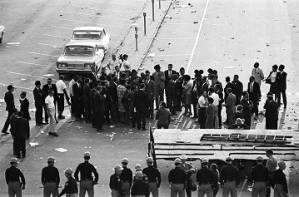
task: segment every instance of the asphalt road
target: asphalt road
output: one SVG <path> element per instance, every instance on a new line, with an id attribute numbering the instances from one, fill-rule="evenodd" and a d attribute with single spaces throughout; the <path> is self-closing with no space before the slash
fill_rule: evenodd
<path id="1" fill-rule="evenodd" d="M 191 75 L 194 69 L 202 69 L 206 71 L 209 66 L 218 70 L 221 82 L 227 75 L 239 74 L 242 81 L 247 82 L 253 63 L 258 60 L 267 76 L 272 64 L 285 64 L 288 75 L 288 92 L 289 106 L 285 112 L 281 111 L 279 124 L 282 129 L 298 129 L 298 97 L 299 88 L 296 82 L 299 73 L 296 67 L 298 60 L 298 32 L 297 27 L 299 23 L 297 15 L 299 4 L 296 0 L 281 1 L 259 0 L 244 1 L 232 0 L 227 1 L 213 0 L 193 1 L 182 0 L 176 2 L 168 14 L 150 51 L 152 58 L 147 58 L 143 67 L 152 70 L 154 64 L 160 63 L 164 70 L 168 63 L 172 63 L 177 71 L 181 67 L 185 67 Z M 55 68 L 55 61 L 71 34 L 72 28 L 82 25 L 90 25 L 99 24 L 105 27 L 112 36 L 111 51 L 119 45 L 125 35 L 132 18 L 139 14 L 146 1 L 140 0 L 121 1 L 117 0 L 103 1 L 86 0 L 84 6 L 80 0 L 69 1 L 50 0 L 30 0 L 25 3 L 19 0 L 2 0 L 0 4 L 0 24 L 6 26 L 5 44 L 0 46 L 0 57 L 1 61 L 0 74 L 1 96 L 5 90 L 5 85 L 11 83 L 18 87 L 17 94 L 22 90 L 32 91 L 35 79 L 39 79 L 43 81 L 49 76 L 56 77 Z M 96 188 L 96 194 L 109 197 L 110 193 L 108 186 L 109 176 L 112 172 L 112 168 L 124 157 L 129 157 L 131 169 L 137 162 L 145 166 L 145 160 L 148 137 L 148 131 L 137 131 L 123 125 L 105 126 L 105 132 L 99 134 L 87 124 L 68 120 L 59 129 L 60 138 L 52 138 L 46 135 L 44 128 L 38 137 L 30 139 L 39 143 L 38 147 L 29 149 L 27 158 L 19 165 L 24 172 L 28 183 L 24 196 L 41 196 L 40 181 L 40 170 L 45 165 L 47 156 L 54 155 L 57 160 L 56 164 L 63 178 L 63 169 L 70 167 L 75 168 L 78 163 L 82 161 L 82 154 L 87 150 L 92 152 L 92 161 L 98 168 L 100 175 L 100 181 Z M 287 172 L 290 183 L 290 196 L 295 196 L 298 192 L 298 163 L 290 163 Z M 173 163 L 166 161 L 159 161 L 158 165 L 163 177 L 163 183 L 161 187 L 161 196 L 170 196 L 166 177 Z M 192 120 L 181 117 L 170 127 L 175 128 L 197 128 Z M 8 164 L 1 160 L 0 187 L 0 196 L 6 196 L 6 185 L 3 178 L 3 173 Z M 264 121 L 262 117 L 256 124 L 257 128 L 264 128 Z M 56 148 L 64 148 L 68 151 L 63 153 L 54 150 Z M 263 83 L 263 93 L 266 93 L 269 87 Z M 250 196 L 250 192 L 244 192 L 241 196 Z M 3 104 L 0 112 L 3 114 Z"/>

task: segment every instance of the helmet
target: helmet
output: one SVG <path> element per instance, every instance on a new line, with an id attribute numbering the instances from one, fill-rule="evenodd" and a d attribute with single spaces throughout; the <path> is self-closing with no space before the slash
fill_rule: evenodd
<path id="1" fill-rule="evenodd" d="M 176 164 L 181 164 L 182 162 L 180 158 L 176 158 L 174 162 Z"/>
<path id="2" fill-rule="evenodd" d="M 66 173 L 64 174 L 72 175 L 73 171 L 71 168 L 67 168 L 64 172 Z"/>
<path id="3" fill-rule="evenodd" d="M 48 163 L 54 163 L 55 162 L 55 158 L 53 156 L 49 156 L 47 160 Z"/>

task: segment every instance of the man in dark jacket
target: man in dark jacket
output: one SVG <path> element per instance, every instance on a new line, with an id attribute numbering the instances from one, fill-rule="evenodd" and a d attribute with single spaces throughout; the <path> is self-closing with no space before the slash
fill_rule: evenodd
<path id="1" fill-rule="evenodd" d="M 146 121 L 146 116 L 148 103 L 148 99 L 147 95 L 145 91 L 145 84 L 141 83 L 140 86 L 139 90 L 135 93 L 134 100 L 134 105 L 136 109 L 136 115 L 137 125 L 137 129 L 141 129 L 141 127 L 144 131 L 146 128 L 145 129 Z"/>
<path id="2" fill-rule="evenodd" d="M 149 187 L 148 183 L 146 183 L 143 179 L 144 177 L 142 172 L 141 171 L 137 171 L 135 175 L 135 179 L 136 178 L 132 186 L 131 191 L 131 196 L 134 197 L 148 197 L 149 195 Z"/>
<path id="3" fill-rule="evenodd" d="M 95 95 L 95 100 L 94 104 L 95 112 L 94 119 L 95 117 L 95 126 L 98 132 L 100 132 L 102 131 L 102 127 L 104 122 L 105 104 L 105 97 L 103 95 L 103 91 L 102 93 L 103 88 L 99 86 L 98 85 Z"/>
<path id="4" fill-rule="evenodd" d="M 287 74 L 284 70 L 285 66 L 284 65 L 280 65 L 278 70 L 280 71 L 277 73 L 277 77 L 278 93 L 278 100 L 277 100 L 279 107 L 281 103 L 281 95 L 282 95 L 284 107 L 285 109 L 287 105 L 286 91 L 287 85 L 286 86 L 287 78 Z"/>
<path id="5" fill-rule="evenodd" d="M 154 79 L 151 75 L 150 77 L 150 72 L 148 71 L 146 71 L 146 75 L 145 84 L 146 85 L 145 90 L 147 94 L 148 98 L 148 113 L 147 111 L 149 118 L 153 118 L 154 110 L 154 91 L 155 93 L 154 86 Z"/>
<path id="6" fill-rule="evenodd" d="M 226 86 L 224 88 L 224 101 L 226 101 L 226 99 L 229 93 L 227 91 L 229 88 L 233 90 L 234 88 L 233 83 L 232 85 L 231 80 L 229 76 L 228 76 L 225 78 L 226 82 Z"/>
<path id="7" fill-rule="evenodd" d="M 110 179 L 109 186 L 111 190 L 111 196 L 114 197 L 118 197 L 122 196 L 121 183 L 120 174 L 121 176 L 122 170 L 123 170 L 121 166 L 116 166 L 114 169 L 114 174 L 110 176 Z"/>
<path id="8" fill-rule="evenodd" d="M 253 104 L 252 109 L 252 111 L 255 115 L 254 119 L 255 117 L 256 121 L 258 117 L 258 109 L 259 101 L 261 97 L 261 92 L 259 84 L 256 81 L 255 83 L 255 79 L 252 75 L 249 79 L 247 91 L 249 94 L 249 99 L 252 103 Z"/>
<path id="9" fill-rule="evenodd" d="M 29 139 L 30 133 L 29 121 L 24 118 L 23 119 L 23 114 L 22 112 L 18 112 L 13 115 L 12 114 L 11 123 L 11 132 L 13 139 L 13 149 L 14 155 L 18 158 L 25 158 L 26 154 L 26 139 Z"/>
<path id="10" fill-rule="evenodd" d="M 209 162 L 207 159 L 202 159 L 201 164 L 202 168 L 198 170 L 196 176 L 196 180 L 198 183 L 198 196 L 203 197 L 206 193 L 207 197 L 209 197 L 213 196 L 213 192 L 212 187 L 213 185 L 217 185 L 218 183 L 217 177 L 215 175 L 209 168 L 208 166 Z"/>
<path id="11" fill-rule="evenodd" d="M 151 193 L 153 197 L 158 197 L 159 195 L 159 189 L 161 182 L 161 175 L 158 169 L 153 166 L 153 162 L 154 162 L 152 158 L 150 157 L 146 159 L 146 160 L 148 167 L 144 168 L 142 172 L 148 177 L 149 187 L 149 193 Z"/>
<path id="12" fill-rule="evenodd" d="M 82 117 L 83 111 L 83 88 L 82 81 L 80 78 L 73 86 L 74 101 L 75 111 L 74 113 L 76 118 L 79 119 L 83 118 Z"/>
<path id="13" fill-rule="evenodd" d="M 252 197 L 256 197 L 260 196 L 261 197 L 266 196 L 266 189 L 268 178 L 268 172 L 267 168 L 263 165 L 263 158 L 259 156 L 257 159 L 257 164 L 256 166 L 252 168 L 252 174 L 251 172 L 250 182 L 254 183 L 253 184 L 252 193 Z"/>
<path id="14" fill-rule="evenodd" d="M 171 193 L 171 197 L 176 197 L 177 195 L 180 197 L 184 197 L 185 195 L 185 186 L 187 181 L 187 177 L 185 171 L 180 167 L 182 162 L 181 163 L 181 159 L 177 158 L 174 162 L 175 164 L 175 168 L 170 171 L 168 175 L 168 180 L 170 185 Z"/>
<path id="15" fill-rule="evenodd" d="M 227 163 L 222 169 L 220 175 L 220 182 L 223 186 L 223 196 L 229 196 L 230 193 L 231 197 L 237 197 L 237 187 L 240 182 L 239 177 L 239 173 L 237 169 L 232 164 L 232 160 L 229 156 L 226 160 L 226 164 Z"/>
<path id="16" fill-rule="evenodd" d="M 48 96 L 50 91 L 53 90 L 54 94 L 53 96 L 54 98 L 54 103 L 56 107 L 57 99 L 57 91 L 56 84 L 54 84 L 52 83 L 52 79 L 50 78 L 47 79 L 47 84 L 46 84 L 42 87 L 43 95 L 44 99 Z M 45 117 L 45 122 L 48 123 L 48 119 L 49 119 L 47 111 L 46 105 L 44 105 Z M 56 116 L 55 117 L 56 119 Z"/>
<path id="17" fill-rule="evenodd" d="M 270 91 L 267 96 L 267 98 L 266 102 L 264 106 L 265 111 L 266 110 L 265 114 L 266 122 L 266 129 L 277 129 L 278 117 L 278 105 L 273 99 L 273 95 Z"/>
<path id="18" fill-rule="evenodd" d="M 34 98 L 35 102 L 35 106 L 36 110 L 35 115 L 36 124 L 37 126 L 41 126 L 43 123 L 42 112 L 43 114 L 43 108 L 45 105 L 44 100 L 45 98 L 43 92 L 41 88 L 41 83 L 40 81 L 36 81 L 35 83 L 35 87 L 33 91 Z"/>
<path id="19" fill-rule="evenodd" d="M 11 85 L 10 84 L 7 88 L 8 91 L 5 93 L 4 100 L 6 104 L 6 110 L 8 113 L 7 118 L 5 122 L 4 126 L 2 130 L 2 134 L 10 134 L 7 132 L 10 122 L 10 118 L 13 113 L 15 109 L 14 99 L 13 90 L 14 92 L 14 87 Z"/>
<path id="20" fill-rule="evenodd" d="M 177 72 L 173 70 L 173 66 L 172 64 L 168 64 L 168 70 L 164 71 L 165 79 L 165 87 L 166 101 L 167 107 L 170 108 L 171 101 L 170 98 L 171 100 L 173 96 L 171 92 L 170 93 L 168 88 L 167 90 L 168 83 L 172 78 L 173 75 L 178 74 Z"/>
<path id="21" fill-rule="evenodd" d="M 63 189 L 58 196 L 59 197 L 63 196 L 65 193 L 67 197 L 76 197 L 78 193 L 78 187 L 75 179 L 73 178 L 72 173 L 73 171 L 69 168 L 68 167 L 65 171 L 65 176 L 67 179 L 67 180 Z"/>
<path id="22" fill-rule="evenodd" d="M 44 197 L 50 197 L 52 193 L 52 196 L 54 197 L 58 196 L 58 189 L 60 181 L 60 178 L 58 169 L 54 166 L 55 160 L 55 158 L 51 156 L 49 158 L 48 156 L 47 163 L 48 165 L 42 169 L 41 177 L 41 181 L 44 188 L 43 194 L 44 192 Z"/>
<path id="23" fill-rule="evenodd" d="M 83 103 L 84 113 L 83 115 L 86 122 L 89 123 L 90 121 L 91 115 L 91 111 L 90 107 L 91 109 L 90 100 L 90 82 L 88 78 L 87 77 L 84 81 L 83 89 L 83 93 L 82 97 Z"/>
<path id="24" fill-rule="evenodd" d="M 239 77 L 238 75 L 234 75 L 234 78 L 232 82 L 233 88 L 233 92 L 236 96 L 237 100 L 237 104 L 240 104 L 240 100 L 243 92 L 243 85 L 241 81 L 239 81 Z"/>

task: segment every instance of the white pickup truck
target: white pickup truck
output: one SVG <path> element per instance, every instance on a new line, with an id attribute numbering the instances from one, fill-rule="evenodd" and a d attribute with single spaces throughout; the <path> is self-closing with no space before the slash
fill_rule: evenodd
<path id="1" fill-rule="evenodd" d="M 0 25 L 0 45 L 3 41 L 3 39 L 5 27 Z"/>

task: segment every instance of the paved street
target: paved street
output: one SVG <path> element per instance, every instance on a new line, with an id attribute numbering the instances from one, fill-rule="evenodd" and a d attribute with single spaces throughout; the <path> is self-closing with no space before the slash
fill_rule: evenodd
<path id="1" fill-rule="evenodd" d="M 4 44 L 0 45 L 0 105 L 0 120 L 1 126 L 6 118 L 5 104 L 2 100 L 7 84 L 13 83 L 16 87 L 15 100 L 18 106 L 18 97 L 21 91 L 26 90 L 29 94 L 31 117 L 34 117 L 34 108 L 32 94 L 35 80 L 41 80 L 43 84 L 49 76 L 57 80 L 56 67 L 56 60 L 61 52 L 64 45 L 69 39 L 73 28 L 77 26 L 88 25 L 101 25 L 111 34 L 112 38 L 107 57 L 116 52 L 129 54 L 129 60 L 134 68 L 139 68 L 140 63 L 143 69 L 153 71 L 153 65 L 160 64 L 164 71 L 169 63 L 173 63 L 175 71 L 182 67 L 192 76 L 195 69 L 202 69 L 206 72 L 209 67 L 219 71 L 219 79 L 224 85 L 225 77 L 239 74 L 245 88 L 254 62 L 258 61 L 267 77 L 273 64 L 285 64 L 288 75 L 288 107 L 284 112 L 281 108 L 279 115 L 279 129 L 298 131 L 299 88 L 297 82 L 299 71 L 296 66 L 299 62 L 299 17 L 298 13 L 299 2 L 295 0 L 281 0 L 277 1 L 267 0 L 250 0 L 246 1 L 234 0 L 225 1 L 217 0 L 186 0 L 174 1 L 169 10 L 170 1 L 162 1 L 162 10 L 158 10 L 156 2 L 156 22 L 151 21 L 151 8 L 149 0 L 130 0 L 126 1 L 114 0 L 85 0 L 84 4 L 78 0 L 67 1 L 55 0 L 29 0 L 25 2 L 18 0 L 1 0 L 0 5 L 0 25 L 5 25 L 6 29 Z M 72 121 L 67 107 L 66 111 L 67 119 L 60 122 L 57 127 L 59 138 L 53 138 L 47 135 L 47 127 L 34 127 L 34 121 L 31 121 L 32 129 L 30 142 L 38 142 L 38 147 L 28 147 L 27 157 L 19 164 L 27 179 L 27 187 L 24 193 L 24 197 L 34 197 L 41 196 L 40 172 L 42 167 L 46 165 L 46 158 L 51 155 L 55 156 L 63 183 L 64 183 L 63 170 L 67 167 L 75 168 L 82 160 L 83 152 L 91 151 L 91 162 L 96 165 L 100 175 L 100 182 L 95 188 L 96 195 L 110 196 L 109 184 L 109 177 L 112 172 L 112 168 L 124 157 L 129 157 L 131 169 L 137 162 L 145 166 L 148 137 L 148 131 L 138 131 L 122 124 L 104 125 L 104 133 L 98 133 L 88 123 Z M 4 180 L 4 171 L 8 165 L 8 161 L 12 153 L 12 139 L 7 136 L 0 138 L 0 196 L 6 196 L 7 187 Z M 286 170 L 289 183 L 290 197 L 295 197 L 299 190 L 298 162 L 289 162 Z M 158 166 L 162 174 L 161 196 L 169 196 L 167 175 L 173 164 L 168 161 L 159 161 Z M 179 115 L 174 117 L 170 127 L 186 129 L 200 127 L 192 119 Z M 148 15 L 148 35 L 143 37 L 142 14 L 145 10 Z M 139 26 L 139 50 L 135 51 L 133 26 Z M 262 114 L 257 122 L 253 123 L 252 128 L 265 129 L 265 120 Z M 265 96 L 270 86 L 263 83 L 262 88 L 263 97 L 259 107 L 261 112 L 265 100 Z M 251 195 L 245 188 L 241 196 L 247 197 Z M 64 148 L 67 152 L 58 152 L 55 148 Z M 198 161 L 193 164 L 198 167 Z M 157 33 L 152 43 L 150 42 Z"/>

